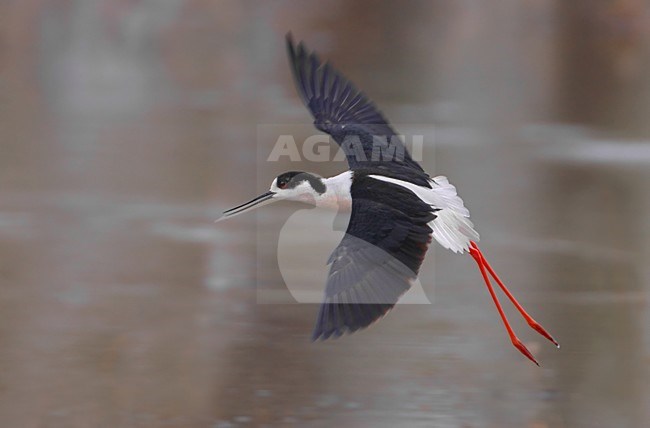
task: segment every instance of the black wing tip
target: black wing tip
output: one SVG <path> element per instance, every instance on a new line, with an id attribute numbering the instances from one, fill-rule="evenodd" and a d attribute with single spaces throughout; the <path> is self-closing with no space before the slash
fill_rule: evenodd
<path id="1" fill-rule="evenodd" d="M 292 62 L 294 61 L 296 56 L 295 53 L 296 52 L 293 34 L 290 30 L 289 32 L 286 33 L 285 38 L 288 54 L 289 52 L 289 57 L 291 58 Z"/>
<path id="2" fill-rule="evenodd" d="M 285 36 L 286 45 L 291 72 L 299 95 L 307 106 L 314 95 L 314 91 L 309 80 L 313 72 L 312 67 L 316 64 L 317 69 L 320 63 L 318 58 L 314 53 L 310 53 L 306 48 L 302 40 L 296 44 L 293 34 L 290 30 Z"/>
<path id="3" fill-rule="evenodd" d="M 347 332 L 334 329 L 330 330 L 323 330 L 319 324 L 317 326 L 312 333 L 311 338 L 311 342 L 319 342 L 324 341 L 328 339 L 337 339 Z"/>
<path id="4" fill-rule="evenodd" d="M 290 31 L 286 33 L 285 38 L 286 44 L 290 59 L 293 65 L 296 66 L 307 58 L 315 58 L 318 62 L 318 58 L 315 53 L 309 51 L 305 46 L 304 42 L 300 41 L 296 43 L 292 32 Z"/>
<path id="5" fill-rule="evenodd" d="M 373 312 L 358 311 L 362 306 L 363 308 L 366 304 L 361 305 L 356 305 L 358 310 L 350 317 L 340 317 L 334 320 L 334 325 L 331 324 L 331 319 L 326 326 L 321 312 L 311 337 L 311 342 L 323 341 L 330 339 L 336 339 L 344 335 L 349 335 L 361 330 L 366 329 L 380 320 L 394 307 L 394 304 L 368 304 L 366 308 Z M 320 310 L 328 310 L 324 308 Z"/>
<path id="6" fill-rule="evenodd" d="M 311 339 L 312 342 L 322 342 L 330 339 L 334 340 L 346 334 L 349 335 L 362 328 L 349 329 L 346 325 L 341 328 L 335 328 L 326 330 L 318 323 L 312 334 Z"/>

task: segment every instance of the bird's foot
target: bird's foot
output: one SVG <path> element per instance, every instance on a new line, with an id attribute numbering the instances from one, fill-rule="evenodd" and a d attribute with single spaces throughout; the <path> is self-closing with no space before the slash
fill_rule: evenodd
<path id="1" fill-rule="evenodd" d="M 540 365 L 525 345 L 515 336 L 512 340 L 512 344 L 525 356 L 529 359 L 539 367 Z"/>
<path id="2" fill-rule="evenodd" d="M 550 341 L 559 349 L 560 345 L 543 327 L 533 319 L 532 318 L 529 320 L 527 320 L 528 324 L 531 328 Z"/>

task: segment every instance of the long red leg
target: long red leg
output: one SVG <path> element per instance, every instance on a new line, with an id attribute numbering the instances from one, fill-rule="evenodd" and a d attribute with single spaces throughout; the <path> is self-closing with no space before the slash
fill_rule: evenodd
<path id="1" fill-rule="evenodd" d="M 532 354 L 518 338 L 511 327 L 503 310 L 485 270 L 483 263 L 483 259 L 481 254 L 477 247 L 474 244 L 469 250 L 470 255 L 474 258 L 479 268 L 489 292 L 493 300 L 513 345 L 524 355 L 537 365 L 539 366 L 539 364 L 533 356 Z"/>
<path id="2" fill-rule="evenodd" d="M 530 327 L 550 341 L 557 347 L 560 347 L 559 343 L 537 322 L 533 319 L 516 299 L 500 279 L 485 258 L 475 242 L 471 241 L 472 248 L 477 251 L 481 258 L 482 263 L 509 299 L 517 309 L 526 321 Z"/>

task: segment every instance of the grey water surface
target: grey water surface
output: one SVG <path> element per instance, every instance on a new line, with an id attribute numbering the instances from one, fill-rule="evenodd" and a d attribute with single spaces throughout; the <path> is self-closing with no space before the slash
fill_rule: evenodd
<path id="1" fill-rule="evenodd" d="M 648 5 L 641 1 L 467 1 L 353 2 L 105 0 L 45 2 L 30 0 L 0 3 L 0 421 L 2 427 L 233 427 L 237 426 L 380 427 L 640 427 L 650 425 L 650 191 L 650 65 Z M 505 298 L 501 299 L 517 333 L 542 363 L 538 369 L 512 347 L 472 259 L 433 247 L 419 277 L 432 305 L 402 305 L 366 331 L 333 341 L 310 343 L 317 304 L 291 304 L 278 264 L 279 234 L 294 242 L 283 256 L 296 262 L 307 288 L 319 290 L 327 273 L 325 260 L 333 245 L 308 228 L 282 228 L 300 205 L 279 204 L 214 225 L 221 212 L 264 191 L 280 171 L 305 169 L 329 176 L 346 168 L 341 162 L 265 162 L 275 142 L 264 131 L 274 124 L 295 129 L 298 143 L 307 136 L 310 118 L 293 89 L 285 54 L 284 35 L 288 30 L 332 62 L 377 102 L 404 135 L 424 135 L 423 165 L 432 175 L 447 174 L 465 200 L 481 236 L 482 250 L 521 302 L 562 343 L 559 351 L 527 327 Z M 260 289 L 277 300 L 259 302 Z"/>

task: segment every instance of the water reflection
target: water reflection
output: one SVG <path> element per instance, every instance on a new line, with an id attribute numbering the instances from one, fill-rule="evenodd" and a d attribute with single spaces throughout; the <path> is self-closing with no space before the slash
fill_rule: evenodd
<path id="1" fill-rule="evenodd" d="M 397 8 L 391 2 L 307 2 L 299 10 L 289 2 L 143 2 L 98 0 L 86 2 L 6 2 L 0 5 L 0 91 L 0 137 L 3 149 L 0 164 L 0 421 L 6 426 L 285 426 L 341 426 L 542 427 L 646 426 L 650 419 L 648 297 L 650 243 L 647 123 L 647 56 L 646 5 L 641 1 L 575 2 L 558 6 L 553 1 L 409 2 Z M 257 289 L 283 291 L 276 255 L 279 230 L 297 207 L 289 204 L 214 226 L 219 211 L 264 190 L 274 176 L 287 169 L 305 169 L 329 176 L 344 165 L 259 162 L 271 149 L 258 139 L 259 123 L 309 123 L 291 86 L 282 43 L 285 30 L 306 39 L 375 98 L 395 123 L 419 123 L 410 130 L 432 130 L 436 145 L 425 147 L 425 168 L 449 176 L 465 198 L 484 240 L 483 250 L 520 299 L 562 342 L 561 352 L 543 343 L 509 310 L 518 332 L 544 365 L 539 370 L 512 350 L 471 260 L 436 250 L 422 269 L 421 281 L 434 305 L 402 305 L 370 330 L 334 342 L 309 343 L 316 305 L 257 304 Z M 320 289 L 326 269 L 321 256 L 322 273 L 302 277 L 308 289 Z M 326 243 L 312 242 L 314 255 L 329 252 Z M 307 256 L 302 246 L 286 254 L 288 258 Z M 561 126 L 549 119 L 583 126 Z"/>

